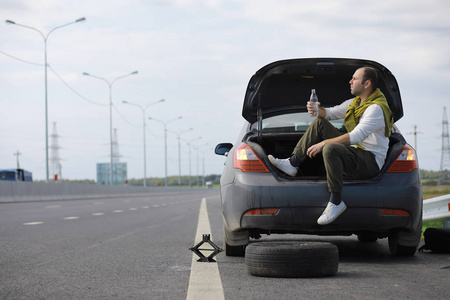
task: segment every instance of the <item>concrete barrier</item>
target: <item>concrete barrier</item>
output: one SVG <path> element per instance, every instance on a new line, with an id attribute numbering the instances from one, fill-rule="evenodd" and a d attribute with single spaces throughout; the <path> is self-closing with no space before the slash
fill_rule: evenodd
<path id="1" fill-rule="evenodd" d="M 116 186 L 76 183 L 58 183 L 52 182 L 48 183 L 26 182 L 20 182 L 0 181 L 0 202 L 42 201 L 57 200 L 67 200 L 87 198 L 102 198 L 129 195 L 135 195 L 175 190 L 179 190 L 181 188 L 148 187 L 126 186 Z"/>

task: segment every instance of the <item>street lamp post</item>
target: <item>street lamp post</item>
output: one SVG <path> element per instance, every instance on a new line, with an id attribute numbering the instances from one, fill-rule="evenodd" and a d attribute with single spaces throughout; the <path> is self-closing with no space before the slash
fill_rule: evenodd
<path id="1" fill-rule="evenodd" d="M 162 123 L 164 127 L 164 136 L 165 154 L 165 187 L 169 186 L 168 185 L 168 181 L 167 166 L 167 124 L 171 122 L 175 121 L 182 118 L 182 116 L 180 116 L 176 118 L 165 122 L 160 120 L 149 117 L 150 120 L 153 120 Z"/>
<path id="2" fill-rule="evenodd" d="M 178 158 L 179 168 L 178 166 L 179 172 L 178 181 L 178 185 L 181 186 L 181 136 L 182 134 L 187 132 L 193 130 L 193 128 L 190 128 L 186 130 L 180 132 L 170 131 L 168 132 L 171 132 L 177 135 L 178 145 Z"/>
<path id="3" fill-rule="evenodd" d="M 205 147 L 203 146 L 208 146 L 208 143 L 194 147 L 197 151 L 197 186 L 200 186 L 200 172 L 199 167 L 200 161 L 199 156 L 200 148 Z M 204 175 L 205 177 L 204 170 L 204 153 L 202 153 L 203 163 L 203 187 L 204 185 Z"/>
<path id="4" fill-rule="evenodd" d="M 42 37 L 44 41 L 44 55 L 45 65 L 44 63 L 45 69 L 45 130 L 46 148 L 45 146 L 46 152 L 46 182 L 49 183 L 49 159 L 48 148 L 49 150 L 48 143 L 48 93 L 47 74 L 47 70 L 48 66 L 47 61 L 47 41 L 50 34 L 54 31 L 60 28 L 79 22 L 87 20 L 83 17 L 76 20 L 72 22 L 55 27 L 49 31 L 46 35 L 41 31 L 36 28 L 29 26 L 20 24 L 10 20 L 6 20 L 5 23 L 15 25 L 26 28 L 31 29 L 38 32 Z"/>
<path id="5" fill-rule="evenodd" d="M 197 138 L 189 140 L 188 142 L 189 150 L 189 187 L 191 187 L 191 158 L 191 143 L 194 141 L 201 139 L 201 137 L 197 137 Z"/>
<path id="6" fill-rule="evenodd" d="M 164 100 L 166 99 L 161 99 L 161 100 L 151 103 L 144 107 L 143 107 L 140 105 L 128 102 L 129 101 L 122 101 L 123 103 L 138 107 L 139 108 L 142 110 L 143 118 L 143 140 L 144 148 L 143 146 L 144 156 L 144 175 L 143 186 L 145 187 L 147 186 L 146 182 L 147 178 L 146 171 L 146 167 L 147 163 L 146 162 L 146 135 L 145 131 L 146 127 L 146 123 L 145 112 L 148 107 L 158 103 L 166 101 Z"/>
<path id="7" fill-rule="evenodd" d="M 138 70 L 133 72 L 116 78 L 110 82 L 107 80 L 101 77 L 95 76 L 85 72 L 84 71 L 83 75 L 92 77 L 103 81 L 108 84 L 109 90 L 109 102 L 110 110 L 109 108 L 110 120 L 110 168 L 109 177 L 110 185 L 113 185 L 113 139 L 112 118 L 112 85 L 118 80 L 127 77 L 131 75 L 138 74 Z"/>

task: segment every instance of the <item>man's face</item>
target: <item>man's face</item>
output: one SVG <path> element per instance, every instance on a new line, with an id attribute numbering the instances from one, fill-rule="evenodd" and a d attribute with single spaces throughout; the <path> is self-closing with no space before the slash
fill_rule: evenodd
<path id="1" fill-rule="evenodd" d="M 350 83 L 351 94 L 355 96 L 359 96 L 363 93 L 365 89 L 363 81 L 364 70 L 363 69 L 359 69 L 357 70 L 356 70 L 352 78 L 349 83 Z"/>

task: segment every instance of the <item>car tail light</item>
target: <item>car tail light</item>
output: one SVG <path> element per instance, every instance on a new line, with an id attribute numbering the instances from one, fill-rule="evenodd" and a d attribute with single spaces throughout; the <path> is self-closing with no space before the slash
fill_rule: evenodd
<path id="1" fill-rule="evenodd" d="M 415 151 L 411 146 L 407 145 L 405 145 L 402 151 L 388 170 L 387 172 L 390 173 L 408 173 L 413 171 L 413 170 L 418 168 L 418 164 L 416 155 Z"/>
<path id="2" fill-rule="evenodd" d="M 266 209 L 254 209 L 249 211 L 245 213 L 245 216 L 250 216 L 267 215 L 274 215 L 278 214 L 278 213 L 280 209 L 276 208 L 270 208 Z"/>
<path id="3" fill-rule="evenodd" d="M 234 160 L 234 168 L 240 169 L 245 172 L 270 172 L 265 165 L 247 144 L 243 144 L 237 148 L 234 154 L 235 155 Z"/>
<path id="4" fill-rule="evenodd" d="M 380 214 L 385 215 L 410 215 L 407 211 L 396 209 L 379 209 Z"/>

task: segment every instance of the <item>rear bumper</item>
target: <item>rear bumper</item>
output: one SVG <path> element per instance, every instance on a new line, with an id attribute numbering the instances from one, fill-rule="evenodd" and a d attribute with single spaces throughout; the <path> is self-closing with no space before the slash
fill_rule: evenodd
<path id="1" fill-rule="evenodd" d="M 422 209 L 422 192 L 418 170 L 407 174 L 385 174 L 378 182 L 345 182 L 342 197 L 347 206 L 347 210 L 333 223 L 325 226 L 318 225 L 317 220 L 325 208 L 328 202 L 329 194 L 325 180 L 318 180 L 278 181 L 269 173 L 243 173 L 237 169 L 233 183 L 221 187 L 223 213 L 230 230 L 237 231 L 256 229 L 273 232 L 290 233 L 336 234 L 340 233 L 345 234 L 363 231 L 386 232 L 392 229 L 398 229 L 411 230 L 417 227 L 420 220 Z M 245 215 L 248 211 L 260 208 L 279 208 L 279 212 L 275 215 L 261 215 L 249 216 Z M 406 211 L 409 215 L 388 215 L 380 213 L 380 209 L 393 209 Z"/>

